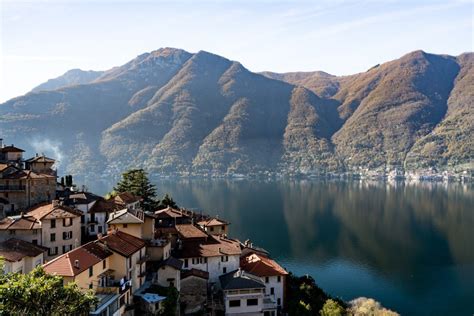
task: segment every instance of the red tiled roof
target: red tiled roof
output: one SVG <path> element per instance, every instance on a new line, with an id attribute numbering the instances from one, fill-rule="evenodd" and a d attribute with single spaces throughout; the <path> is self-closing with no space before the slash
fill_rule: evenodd
<path id="1" fill-rule="evenodd" d="M 35 257 L 48 250 L 48 248 L 37 245 L 21 240 L 14 238 L 12 238 L 7 240 L 0 243 L 0 256 L 11 262 L 15 262 L 20 260 L 25 257 Z"/>
<path id="2" fill-rule="evenodd" d="M 181 273 L 181 279 L 184 279 L 188 277 L 193 276 L 198 277 L 204 279 L 209 279 L 209 272 L 198 269 L 193 268 L 189 270 L 182 270 Z"/>
<path id="3" fill-rule="evenodd" d="M 173 218 L 188 217 L 188 216 L 184 214 L 179 210 L 173 209 L 169 207 L 168 208 L 160 210 L 155 211 L 156 218 Z"/>
<path id="4" fill-rule="evenodd" d="M 0 221 L 0 230 L 22 230 L 39 229 L 41 228 L 41 224 L 37 219 L 32 216 L 25 215 L 23 214 L 24 215 L 8 217 L 1 220 Z"/>
<path id="5" fill-rule="evenodd" d="M 57 202 L 52 202 L 54 203 L 41 204 L 37 206 L 32 208 L 27 214 L 34 217 L 39 220 L 41 220 L 45 218 L 50 219 L 58 218 L 73 217 L 81 216 L 82 214 L 81 210 L 74 209 L 64 205 L 58 204 L 54 204 Z"/>
<path id="6" fill-rule="evenodd" d="M 54 259 L 43 265 L 44 270 L 49 274 L 53 274 L 72 277 L 77 275 L 95 265 L 113 254 L 112 252 L 108 250 L 101 244 L 96 241 L 91 242 L 73 250 Z M 78 265 L 75 265 L 77 261 Z"/>
<path id="7" fill-rule="evenodd" d="M 243 270 L 255 275 L 262 277 L 270 276 L 287 275 L 288 273 L 275 261 L 269 258 L 264 256 L 260 256 L 254 253 L 243 257 L 242 257 L 240 261 L 240 265 Z"/>
<path id="8" fill-rule="evenodd" d="M 91 213 L 101 213 L 99 212 L 111 213 L 111 212 L 120 210 L 124 207 L 122 205 L 118 205 L 114 200 L 110 199 L 107 200 L 103 199 L 98 199 L 94 204 L 89 210 L 88 212 Z"/>
<path id="9" fill-rule="evenodd" d="M 56 176 L 51 174 L 43 173 L 37 173 L 30 170 L 19 170 L 12 173 L 3 176 L 3 179 L 12 179 L 16 180 L 23 179 L 56 179 Z"/>
<path id="10" fill-rule="evenodd" d="M 204 238 L 208 237 L 208 235 L 200 229 L 195 226 L 191 224 L 182 224 L 180 225 L 175 225 L 175 227 L 177 231 L 181 238 L 185 239 L 196 238 Z"/>
<path id="11" fill-rule="evenodd" d="M 113 198 L 117 203 L 125 204 L 129 204 L 134 203 L 140 201 L 140 198 L 136 196 L 131 193 L 127 192 L 124 192 L 120 193 Z"/>
<path id="12" fill-rule="evenodd" d="M 217 226 L 228 225 L 229 223 L 225 221 L 221 220 L 217 218 L 211 218 L 211 219 L 198 222 L 198 225 L 205 226 Z"/>
<path id="13" fill-rule="evenodd" d="M 123 232 L 114 230 L 109 232 L 108 235 L 101 237 L 98 241 L 106 245 L 109 249 L 118 253 L 126 257 L 129 257 L 142 248 L 145 247 L 145 241 L 139 238 Z"/>
<path id="14" fill-rule="evenodd" d="M 177 258 L 213 257 L 217 256 L 230 255 L 240 255 L 241 253 L 240 242 L 236 240 L 226 238 L 222 236 L 208 236 L 207 241 L 187 240 L 183 240 L 181 249 L 177 250 Z"/>

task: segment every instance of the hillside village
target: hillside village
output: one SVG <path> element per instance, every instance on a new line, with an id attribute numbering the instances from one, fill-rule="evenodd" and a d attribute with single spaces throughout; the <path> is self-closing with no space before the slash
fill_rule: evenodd
<path id="1" fill-rule="evenodd" d="M 250 241 L 243 242 L 230 237 L 230 223 L 223 219 L 187 210 L 168 207 L 146 212 L 141 206 L 141 197 L 123 191 L 110 198 L 105 198 L 84 190 L 76 191 L 70 178 L 59 182 L 54 159 L 38 154 L 29 159 L 24 159 L 22 149 L 13 145 L 7 146 L 0 142 L 0 255 L 3 259 L 4 273 L 28 273 L 41 264 L 46 273 L 63 277 L 64 284 L 75 282 L 84 291 L 93 290 L 99 301 L 89 315 L 187 314 L 228 315 L 259 315 L 272 316 L 284 314 L 287 302 L 286 286 L 288 273 L 263 249 L 253 246 Z"/>

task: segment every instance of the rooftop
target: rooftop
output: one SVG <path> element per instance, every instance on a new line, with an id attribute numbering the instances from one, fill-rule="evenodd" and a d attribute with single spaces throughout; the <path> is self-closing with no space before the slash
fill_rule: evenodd
<path id="1" fill-rule="evenodd" d="M 198 225 L 208 227 L 212 226 L 216 226 L 229 225 L 229 223 L 220 219 L 216 218 L 210 218 L 212 219 L 205 220 L 198 222 Z"/>
<path id="2" fill-rule="evenodd" d="M 197 238 L 207 238 L 208 236 L 206 233 L 192 224 L 182 224 L 178 225 L 174 225 L 180 237 L 184 239 Z"/>
<path id="3" fill-rule="evenodd" d="M 239 269 L 220 276 L 219 279 L 223 290 L 251 289 L 265 288 L 265 284 L 263 282 L 260 278 L 256 276 L 246 272 Z"/>
<path id="4" fill-rule="evenodd" d="M 35 217 L 23 214 L 20 215 L 7 217 L 1 220 L 0 221 L 0 230 L 22 230 L 39 229 L 41 228 L 41 224 Z"/>
<path id="5" fill-rule="evenodd" d="M 14 238 L 12 238 L 7 240 L 0 243 L 0 257 L 2 257 L 6 260 L 11 262 L 15 262 L 20 260 L 25 257 L 35 257 L 48 250 L 48 248 L 37 245 L 21 240 Z"/>
<path id="6" fill-rule="evenodd" d="M 1 148 L 0 147 L 0 152 L 6 153 L 9 152 L 24 152 L 24 150 L 16 147 L 13 144 L 9 146 L 5 146 Z"/>
<path id="7" fill-rule="evenodd" d="M 262 277 L 271 276 L 286 275 L 289 273 L 281 267 L 277 262 L 267 257 L 254 253 L 249 255 L 248 255 L 241 258 L 240 265 L 242 269 L 252 274 Z"/>
<path id="8" fill-rule="evenodd" d="M 103 212 L 108 213 L 120 210 L 123 208 L 123 205 L 119 205 L 112 199 L 104 200 L 106 199 L 98 199 L 94 205 L 89 209 L 88 213 L 99 213 Z"/>
<path id="9" fill-rule="evenodd" d="M 124 204 L 124 205 L 133 203 L 138 202 L 141 200 L 140 198 L 136 196 L 131 193 L 127 192 L 123 192 L 118 194 L 112 199 L 116 202 L 120 204 Z"/>
<path id="10" fill-rule="evenodd" d="M 159 210 L 155 212 L 156 218 L 173 218 L 188 217 L 187 215 L 183 214 L 184 213 L 180 210 L 178 210 L 168 207 L 168 208 L 160 210 Z"/>
<path id="11" fill-rule="evenodd" d="M 160 261 L 159 267 L 165 266 L 169 266 L 173 267 L 178 270 L 181 270 L 183 263 L 182 261 L 170 256 L 165 260 L 161 262 Z"/>
<path id="12" fill-rule="evenodd" d="M 63 276 L 68 276 L 72 277 L 79 274 L 112 255 L 113 253 L 107 249 L 102 244 L 92 241 L 54 259 L 43 265 L 44 270 L 48 273 Z"/>
<path id="13" fill-rule="evenodd" d="M 109 218 L 107 222 L 107 224 L 140 224 L 144 223 L 144 217 L 145 215 L 143 211 L 137 210 L 129 210 L 125 208 L 125 209 L 119 211 L 115 211 L 111 213 L 110 212 Z"/>
<path id="14" fill-rule="evenodd" d="M 189 270 L 183 270 L 181 273 L 181 279 L 184 279 L 193 276 L 198 277 L 204 279 L 209 279 L 209 272 L 198 269 L 193 268 Z"/>
<path id="15" fill-rule="evenodd" d="M 176 256 L 180 258 L 213 257 L 217 256 L 230 255 L 240 255 L 241 253 L 240 242 L 236 240 L 223 237 L 224 236 L 208 236 L 207 240 L 204 241 L 200 240 L 183 240 L 182 243 L 181 249 L 176 250 Z"/>
<path id="16" fill-rule="evenodd" d="M 108 235 L 102 237 L 97 241 L 107 246 L 111 250 L 118 253 L 123 256 L 128 257 L 132 255 L 136 252 L 145 247 L 145 241 L 139 238 L 123 232 L 116 230 L 112 230 L 114 231 L 109 231 Z"/>
<path id="17" fill-rule="evenodd" d="M 38 156 L 37 154 L 37 156 L 30 158 L 26 160 L 25 161 L 25 162 L 32 163 L 55 163 L 55 160 L 51 158 L 49 158 L 44 155 Z"/>
<path id="18" fill-rule="evenodd" d="M 73 217 L 77 217 L 83 214 L 80 210 L 75 209 L 61 204 L 56 201 L 51 202 L 53 203 L 44 203 L 34 207 L 29 210 L 27 214 L 34 217 L 39 220 L 47 219 L 51 219 Z"/>

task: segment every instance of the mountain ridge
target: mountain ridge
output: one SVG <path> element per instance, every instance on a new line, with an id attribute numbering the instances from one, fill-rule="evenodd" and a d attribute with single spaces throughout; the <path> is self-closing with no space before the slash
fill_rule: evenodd
<path id="1" fill-rule="evenodd" d="M 214 175 L 274 173 L 283 174 L 318 174 L 356 172 L 365 169 L 383 171 L 395 169 L 410 172 L 428 168 L 472 170 L 474 155 L 472 137 L 474 116 L 472 86 L 474 78 L 473 53 L 466 53 L 456 57 L 415 51 L 357 74 L 339 77 L 321 71 L 283 73 L 253 73 L 238 62 L 204 51 L 193 53 L 173 48 L 163 48 L 138 56 L 124 65 L 93 74 L 88 82 L 70 85 L 68 80 L 56 80 L 55 90 L 37 90 L 0 104 L 0 124 L 3 138 L 23 143 L 26 139 L 29 147 L 36 148 L 32 143 L 47 139 L 63 147 L 65 161 L 64 168 L 76 174 L 120 171 L 128 167 L 143 167 L 155 174 L 196 175 Z"/>

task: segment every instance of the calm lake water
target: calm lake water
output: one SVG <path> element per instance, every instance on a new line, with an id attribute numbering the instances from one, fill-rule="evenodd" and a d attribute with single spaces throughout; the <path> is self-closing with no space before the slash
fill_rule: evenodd
<path id="1" fill-rule="evenodd" d="M 159 194 L 169 192 L 181 206 L 203 210 L 212 215 L 217 215 L 231 222 L 230 235 L 242 240 L 249 239 L 255 244 L 266 249 L 287 269 L 297 274 L 308 274 L 314 277 L 317 283 L 330 294 L 348 300 L 362 296 L 373 297 L 387 307 L 406 315 L 474 315 L 474 192 L 473 185 L 424 183 L 420 184 L 352 182 L 288 181 L 265 182 L 261 181 L 195 180 L 161 180 L 157 183 Z"/>

